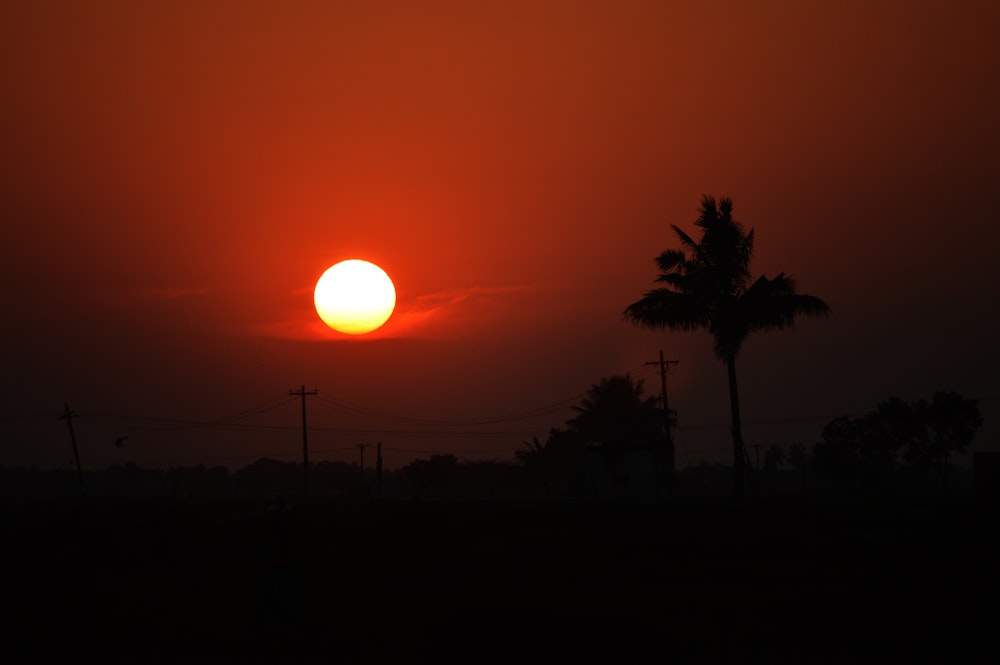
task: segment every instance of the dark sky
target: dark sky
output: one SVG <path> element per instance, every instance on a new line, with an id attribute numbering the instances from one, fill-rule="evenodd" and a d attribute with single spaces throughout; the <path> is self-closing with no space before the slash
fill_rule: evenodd
<path id="1" fill-rule="evenodd" d="M 1000 4 L 986 1 L 533 2 L 4 2 L 0 6 L 0 278 L 3 380 L 0 398 L 0 463 L 68 466 L 72 458 L 64 423 L 55 420 L 65 401 L 82 416 L 75 423 L 84 465 L 193 463 L 242 465 L 261 455 L 293 459 L 300 453 L 300 405 L 287 392 L 302 385 L 320 392 L 308 402 L 314 459 L 355 459 L 355 444 L 383 441 L 390 467 L 430 450 L 501 459 L 572 415 L 567 407 L 600 378 L 630 371 L 658 393 L 657 352 L 680 361 L 670 375 L 670 403 L 678 410 L 680 463 L 728 460 L 726 376 L 706 334 L 658 334 L 623 323 L 620 312 L 654 284 L 654 255 L 676 245 L 670 223 L 692 231 L 702 195 L 732 196 L 737 218 L 757 233 L 756 273 L 791 273 L 802 291 L 825 298 L 834 316 L 748 340 L 738 364 L 748 445 L 812 443 L 832 416 L 863 413 L 891 394 L 911 400 L 949 389 L 978 399 L 986 422 L 976 445 L 1000 445 L 996 255 L 1000 93 Z M 374 260 L 392 276 L 398 292 L 397 312 L 381 330 L 359 341 L 325 329 L 312 308 L 312 286 L 328 266 L 346 257 Z M 275 408 L 240 421 L 249 427 L 189 426 L 179 421 L 217 422 L 271 404 Z"/>

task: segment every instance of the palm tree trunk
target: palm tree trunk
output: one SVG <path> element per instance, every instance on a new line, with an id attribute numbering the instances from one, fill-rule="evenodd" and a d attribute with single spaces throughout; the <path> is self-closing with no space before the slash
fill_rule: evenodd
<path id="1" fill-rule="evenodd" d="M 745 473 L 744 460 L 744 447 L 742 435 L 738 393 L 734 354 L 729 354 L 726 359 L 731 407 L 731 429 L 733 441 L 734 467 L 734 499 L 739 500 L 744 499 L 744 477 Z"/>

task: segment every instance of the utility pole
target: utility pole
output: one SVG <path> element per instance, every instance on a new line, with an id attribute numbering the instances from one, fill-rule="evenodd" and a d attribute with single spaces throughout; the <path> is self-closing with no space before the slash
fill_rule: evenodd
<path id="1" fill-rule="evenodd" d="M 306 415 L 306 395 L 318 395 L 318 390 L 306 391 L 303 384 L 299 391 L 293 390 L 289 390 L 289 395 L 301 397 L 302 411 L 302 430 L 303 452 L 303 477 L 304 499 L 306 505 L 308 505 L 309 497 L 309 468 Z"/>
<path id="2" fill-rule="evenodd" d="M 65 410 L 63 415 L 58 417 L 58 419 L 66 419 L 74 455 L 75 463 L 78 475 L 81 497 L 81 503 L 85 502 L 84 487 L 84 480 L 74 430 L 72 424 L 72 419 L 80 414 L 70 410 L 68 403 L 64 403 Z"/>
<path id="3" fill-rule="evenodd" d="M 381 442 L 377 442 L 376 472 L 376 497 L 381 500 L 382 494 L 382 472 L 383 468 L 382 449 Z"/>
<path id="4" fill-rule="evenodd" d="M 661 349 L 658 361 L 646 362 L 645 365 L 659 365 L 661 378 L 661 391 L 664 419 L 664 427 L 666 451 L 668 459 L 666 495 L 668 500 L 673 500 L 673 489 L 676 464 L 675 459 L 675 450 L 672 436 L 667 394 L 667 383 L 666 379 L 668 364 L 678 364 L 679 360 L 665 360 Z"/>
<path id="5" fill-rule="evenodd" d="M 357 444 L 357 448 L 359 449 L 360 453 L 360 469 L 361 489 L 362 493 L 364 489 L 364 452 L 367 447 L 369 447 L 369 444 Z"/>

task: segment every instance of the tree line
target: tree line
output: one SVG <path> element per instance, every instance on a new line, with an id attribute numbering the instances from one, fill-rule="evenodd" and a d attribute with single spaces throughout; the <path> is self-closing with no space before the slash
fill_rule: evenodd
<path id="1" fill-rule="evenodd" d="M 362 469 L 357 463 L 323 461 L 310 464 L 311 486 L 316 496 L 374 497 L 384 492 L 385 497 L 586 497 L 585 467 L 588 455 L 609 470 L 618 468 L 630 454 L 664 449 L 664 415 L 655 397 L 645 395 L 644 383 L 626 374 L 599 379 L 573 409 L 574 415 L 559 426 L 551 428 L 543 441 L 537 437 L 523 443 L 512 461 L 461 461 L 453 454 L 430 455 L 393 470 Z M 906 400 L 891 396 L 860 417 L 841 416 L 828 421 L 815 444 L 798 443 L 787 447 L 771 444 L 765 449 L 759 478 L 767 488 L 793 483 L 803 489 L 816 485 L 871 489 L 894 485 L 902 473 L 916 471 L 934 473 L 942 489 L 947 489 L 951 459 L 968 452 L 982 421 L 977 400 L 943 390 L 926 399 Z M 84 473 L 89 494 L 120 497 L 231 498 L 285 495 L 296 498 L 302 491 L 302 464 L 264 458 L 235 471 L 222 467 L 190 466 L 165 469 L 144 468 L 132 463 Z M 71 471 L 0 467 L 0 487 L 6 499 L 69 497 L 78 491 L 76 474 Z M 679 491 L 709 487 L 721 492 L 723 479 L 731 478 L 732 466 L 703 464 L 674 471 Z M 677 415 L 671 410 L 670 422 L 676 425 Z"/>
<path id="2" fill-rule="evenodd" d="M 810 458 L 797 449 L 790 453 L 797 467 L 803 468 L 810 464 L 815 471 L 831 477 L 870 485 L 884 483 L 899 465 L 904 464 L 935 472 L 942 486 L 947 487 L 949 462 L 955 455 L 968 453 L 976 433 L 983 423 L 977 400 L 964 397 L 957 392 L 939 391 L 929 399 L 906 401 L 897 397 L 892 397 L 878 404 L 876 408 L 858 418 L 840 417 L 830 421 L 822 430 L 822 440 L 813 447 Z"/>
<path id="3" fill-rule="evenodd" d="M 758 469 L 764 481 L 774 481 L 783 470 L 795 476 L 803 487 L 812 480 L 848 488 L 871 488 L 890 485 L 901 471 L 934 472 L 942 488 L 947 490 L 950 465 L 955 456 L 967 453 L 982 422 L 977 400 L 949 391 L 939 391 L 929 399 L 906 400 L 892 396 L 861 417 L 842 416 L 831 419 L 822 429 L 819 440 L 811 444 L 799 443 L 786 447 L 771 443 L 765 450 L 762 468 Z M 625 375 L 602 379 L 591 387 L 586 397 L 575 409 L 578 413 L 561 427 L 553 427 L 544 442 L 535 437 L 515 454 L 533 485 L 551 493 L 580 493 L 583 480 L 580 470 L 588 450 L 612 468 L 629 452 L 663 449 L 662 412 L 654 398 L 643 397 L 643 383 Z M 679 487 L 689 487 L 713 465 L 702 464 L 693 470 L 677 470 Z M 733 467 L 716 468 L 713 475 L 732 475 Z M 676 424 L 677 414 L 671 411 L 670 423 Z"/>

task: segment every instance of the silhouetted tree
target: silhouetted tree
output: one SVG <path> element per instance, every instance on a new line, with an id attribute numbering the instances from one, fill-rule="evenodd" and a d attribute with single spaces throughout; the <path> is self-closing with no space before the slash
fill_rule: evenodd
<path id="1" fill-rule="evenodd" d="M 177 484 L 177 490 L 181 496 L 194 497 L 205 497 L 209 496 L 222 497 L 229 495 L 231 478 L 227 468 L 219 466 L 211 467 L 200 465 L 195 467 L 173 467 L 171 471 Z"/>
<path id="2" fill-rule="evenodd" d="M 821 441 L 813 447 L 812 456 L 813 464 L 818 473 L 832 479 L 839 480 L 858 479 L 861 473 L 862 457 L 860 450 L 862 438 L 862 423 L 860 419 L 853 419 L 847 416 L 841 416 L 832 420 L 823 427 Z"/>
<path id="3" fill-rule="evenodd" d="M 983 421 L 978 406 L 978 400 L 966 398 L 955 392 L 936 392 L 929 403 L 921 399 L 913 405 L 913 411 L 919 418 L 923 431 L 910 439 L 904 454 L 906 460 L 924 467 L 932 467 L 936 469 L 943 486 L 947 486 L 946 471 L 949 458 L 952 453 L 966 453 Z"/>
<path id="4" fill-rule="evenodd" d="M 848 479 L 870 486 L 883 485 L 889 480 L 897 463 L 898 453 L 903 442 L 903 433 L 915 420 L 908 404 L 895 398 L 880 404 L 877 409 L 858 418 L 840 417 L 833 420 L 823 429 L 823 441 L 814 448 L 814 456 L 818 470 L 830 477 L 842 480 Z"/>
<path id="5" fill-rule="evenodd" d="M 785 450 L 780 446 L 776 444 L 771 444 L 765 452 L 764 463 L 764 473 L 775 474 L 784 463 L 786 455 Z"/>
<path id="6" fill-rule="evenodd" d="M 516 464 L 507 461 L 485 460 L 470 460 L 459 463 L 458 475 L 459 487 L 463 495 L 487 498 L 495 498 L 503 496 L 515 496 L 519 486 L 519 482 L 523 476 L 523 469 Z"/>
<path id="7" fill-rule="evenodd" d="M 310 493 L 315 496 L 326 494 L 338 494 L 342 495 L 358 493 L 358 480 L 360 473 L 360 465 L 356 462 L 334 461 L 311 462 L 310 477 Z M 301 483 L 301 469 L 298 473 Z"/>
<path id="8" fill-rule="evenodd" d="M 601 378 L 598 383 L 592 385 L 578 405 L 572 407 L 576 415 L 566 421 L 566 429 L 552 428 L 544 445 L 536 436 L 514 455 L 517 461 L 523 465 L 530 480 L 541 483 L 548 493 L 564 491 L 576 492 L 581 487 L 585 448 L 589 445 L 599 447 L 610 467 L 614 466 L 622 456 L 631 451 L 660 445 L 664 422 L 656 397 L 645 397 L 643 380 L 636 381 L 628 374 Z"/>
<path id="9" fill-rule="evenodd" d="M 531 442 L 525 442 L 523 449 L 515 452 L 515 458 L 524 468 L 529 482 L 540 484 L 548 495 L 566 492 L 577 493 L 581 484 L 585 440 L 579 431 L 551 428 L 545 443 L 540 442 L 538 437 L 533 437 Z"/>
<path id="10" fill-rule="evenodd" d="M 426 494 L 433 490 L 449 490 L 457 483 L 458 460 L 454 454 L 436 454 L 427 459 L 416 459 L 402 469 L 406 478 L 415 485 L 420 494 Z"/>
<path id="11" fill-rule="evenodd" d="M 638 301 L 628 306 L 624 312 L 625 319 L 642 326 L 657 329 L 684 330 L 707 329 L 713 338 L 715 355 L 727 365 L 731 412 L 734 462 L 734 494 L 738 499 L 744 495 L 744 456 L 735 362 L 741 347 L 749 333 L 791 327 L 798 316 L 823 316 L 829 313 L 829 307 L 818 297 L 796 293 L 795 281 L 781 272 L 772 280 L 763 275 L 755 280 L 751 280 L 750 265 L 753 254 L 754 230 L 747 232 L 732 216 L 732 201 L 726 197 L 717 202 L 713 197 L 704 196 L 696 226 L 702 231 L 698 242 L 675 225 L 671 226 L 681 244 L 681 249 L 666 250 L 654 260 L 661 274 L 655 279 L 664 286 L 649 291 Z"/>
<path id="12" fill-rule="evenodd" d="M 531 442 L 523 442 L 525 448 L 514 452 L 516 461 L 524 466 L 528 466 L 535 463 L 544 454 L 545 448 L 545 444 L 541 443 L 537 436 L 533 436 Z"/>
<path id="13" fill-rule="evenodd" d="M 261 495 L 274 496 L 280 494 L 288 497 L 295 496 L 301 493 L 301 465 L 294 462 L 288 462 L 266 458 L 260 458 L 239 470 L 237 474 L 242 492 L 247 495 Z"/>
<path id="14" fill-rule="evenodd" d="M 885 469 L 891 467 L 896 461 L 899 451 L 907 442 L 920 435 L 921 428 L 919 415 L 911 404 L 897 397 L 891 397 L 878 404 L 874 412 L 865 415 L 862 420 L 862 454 L 870 464 Z"/>
<path id="15" fill-rule="evenodd" d="M 801 443 L 796 443 L 789 447 L 786 456 L 788 462 L 798 477 L 800 489 L 805 490 L 806 484 L 806 480 L 810 459 L 809 451 L 805 445 Z"/>
<path id="16" fill-rule="evenodd" d="M 571 408 L 578 414 L 565 422 L 571 430 L 578 432 L 586 442 L 598 444 L 604 450 L 611 453 L 621 453 L 658 440 L 662 436 L 663 418 L 655 397 L 645 397 L 643 381 L 634 381 L 629 374 L 600 379 L 597 384 L 593 384 L 580 404 Z"/>
<path id="17" fill-rule="evenodd" d="M 883 481 L 890 476 L 901 455 L 906 462 L 925 468 L 934 468 L 946 486 L 946 471 L 950 453 L 966 453 L 982 421 L 977 402 L 952 392 L 937 392 L 929 403 L 923 399 L 909 402 L 893 396 L 878 404 L 876 409 L 858 418 L 838 417 L 823 427 L 823 441 L 814 447 L 813 454 L 818 470 L 832 477 L 860 479 L 870 483 Z"/>
<path id="18" fill-rule="evenodd" d="M 515 461 L 523 468 L 523 485 L 528 488 L 541 487 L 547 495 L 551 495 L 553 491 L 553 479 L 554 474 L 548 461 L 550 456 L 546 450 L 546 444 L 540 441 L 537 436 L 533 436 L 531 440 L 522 442 L 523 448 L 514 452 Z"/>
<path id="19" fill-rule="evenodd" d="M 808 464 L 808 458 L 809 454 L 805 445 L 801 443 L 796 443 L 789 447 L 786 456 L 788 462 L 796 471 L 805 469 Z"/>

